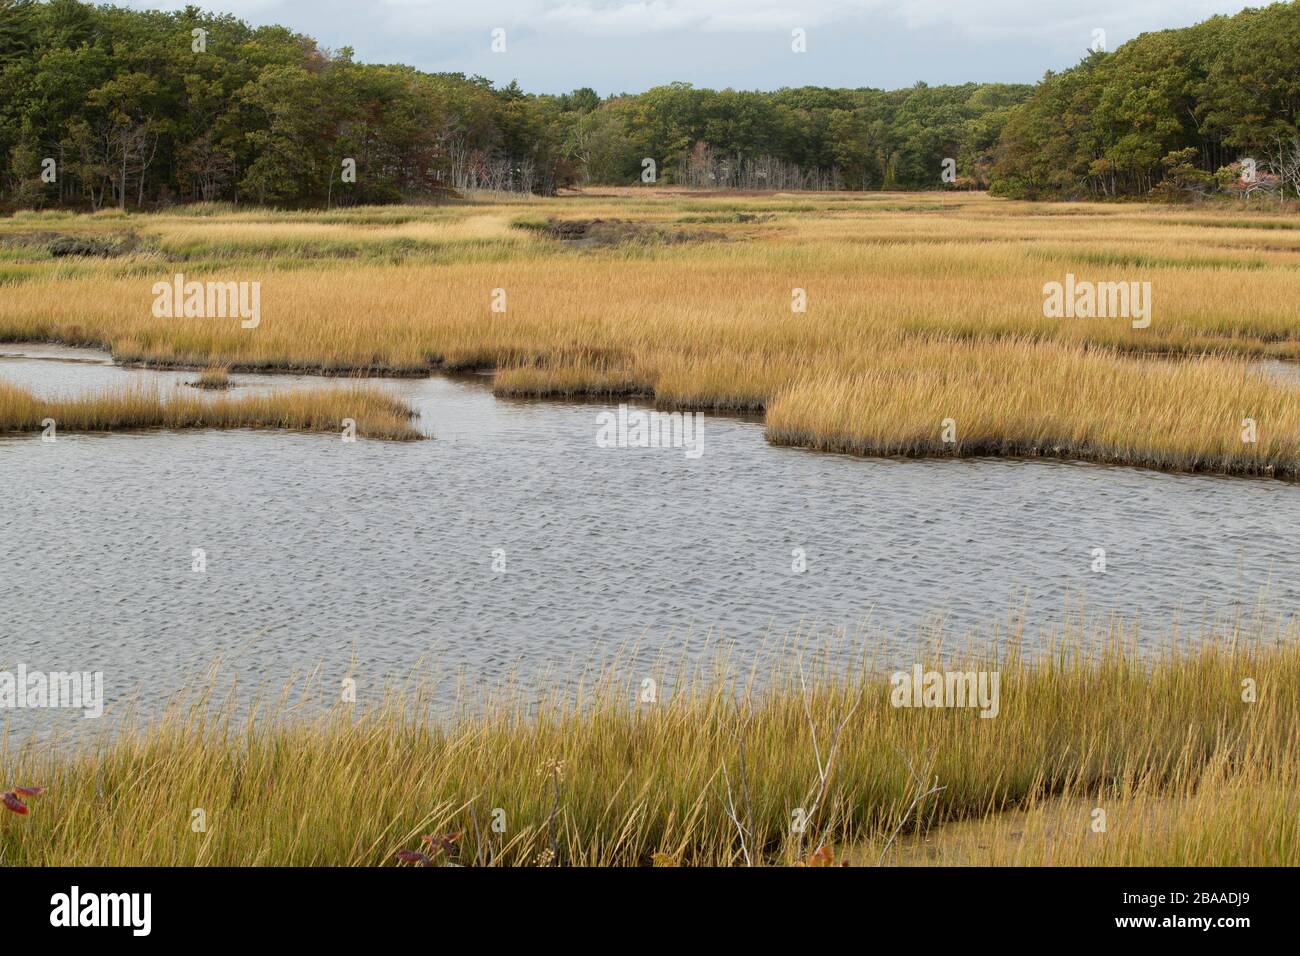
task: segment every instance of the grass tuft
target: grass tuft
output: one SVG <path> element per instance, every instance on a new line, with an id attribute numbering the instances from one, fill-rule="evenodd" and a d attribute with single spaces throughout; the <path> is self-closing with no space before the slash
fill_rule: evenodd
<path id="1" fill-rule="evenodd" d="M 156 389 L 137 387 L 74 398 L 44 399 L 14 385 L 0 382 L 0 432 L 40 431 L 57 436 L 59 432 L 89 432 L 160 428 L 171 429 L 206 428 L 272 428 L 302 431 L 343 433 L 347 419 L 355 422 L 356 436 L 403 441 L 424 437 L 411 421 L 415 413 L 398 399 L 378 390 L 356 387 L 333 389 L 306 389 L 210 399 L 176 393 L 165 397 Z"/>
<path id="2" fill-rule="evenodd" d="M 202 371 L 197 379 L 190 383 L 192 387 L 208 390 L 225 390 L 231 388 L 231 382 L 229 378 L 229 370 L 221 366 L 212 366 Z"/>

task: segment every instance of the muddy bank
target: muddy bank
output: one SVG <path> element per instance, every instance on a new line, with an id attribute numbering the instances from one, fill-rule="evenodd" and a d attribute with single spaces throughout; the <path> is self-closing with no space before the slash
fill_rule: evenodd
<path id="1" fill-rule="evenodd" d="M 53 258 L 80 257 L 97 258 L 115 258 L 128 255 L 140 250 L 142 245 L 140 237 L 132 230 L 102 237 L 76 236 L 50 231 L 38 231 L 9 235 L 0 240 L 0 247 L 18 249 L 37 254 L 44 252 Z"/>
<path id="2" fill-rule="evenodd" d="M 1117 466 L 1176 474 L 1279 479 L 1292 482 L 1300 480 L 1300 461 L 1281 458 L 1247 461 L 1216 456 L 1198 457 L 1175 457 L 1148 450 L 1118 448 L 1057 441 L 1008 440 L 946 443 L 932 440 L 882 443 L 845 435 L 821 435 L 805 431 L 767 426 L 764 437 L 773 445 L 867 458 L 914 459 L 990 459 L 1071 461 Z"/>
<path id="3" fill-rule="evenodd" d="M 697 242 L 726 241 L 733 237 L 715 230 L 671 227 L 649 222 L 614 219 L 559 219 L 549 218 L 544 220 L 527 220 L 516 223 L 516 226 L 577 247 L 608 247 L 629 244 L 676 244 Z"/>

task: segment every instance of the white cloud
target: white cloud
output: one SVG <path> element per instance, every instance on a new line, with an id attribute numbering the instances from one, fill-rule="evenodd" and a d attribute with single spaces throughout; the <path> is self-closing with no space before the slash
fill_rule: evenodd
<path id="1" fill-rule="evenodd" d="M 1078 30 L 1087 38 L 1095 27 L 1129 37 L 1142 32 L 1198 22 L 1218 13 L 1234 13 L 1251 4 L 1237 0 L 1105 0 L 1101 2 L 1083 3 L 1066 0 L 981 0 L 967 3 L 948 0 L 901 0 L 890 6 L 908 27 L 919 30 L 937 26 L 951 26 L 974 37 L 1009 36 L 1026 37 L 1056 35 L 1071 29 Z"/>
<path id="2" fill-rule="evenodd" d="M 408 31 L 471 32 L 512 25 L 543 33 L 551 30 L 630 35 L 684 31 L 767 31 L 887 19 L 919 32 L 940 27 L 976 37 L 1059 35 L 1064 28 L 1082 29 L 1086 37 L 1095 26 L 1128 34 L 1198 21 L 1216 13 L 1235 12 L 1249 5 L 1241 0 L 1103 0 L 1087 3 L 1076 0 L 470 0 L 362 0 L 361 4 L 337 0 L 211 0 L 201 5 L 260 22 L 274 20 L 303 28 L 322 7 L 339 18 L 351 17 L 359 35 L 382 23 L 382 28 Z M 145 1 L 129 5 L 179 9 L 190 0 Z"/>
<path id="3" fill-rule="evenodd" d="M 901 86 L 923 79 L 934 83 L 979 80 L 1034 82 L 1046 70 L 1072 66 L 1092 42 L 1093 29 L 1104 29 L 1110 50 L 1144 31 L 1190 25 L 1217 13 L 1234 13 L 1251 4 L 1250 0 L 135 0 L 129 5 L 177 9 L 190 2 L 241 17 L 256 25 L 277 23 L 315 37 L 326 47 L 352 46 L 365 62 L 407 62 L 425 69 L 481 73 L 503 83 L 517 77 L 527 89 L 553 91 L 586 84 L 604 92 L 639 89 L 673 79 L 759 89 L 798 84 Z M 790 31 L 797 26 L 808 30 L 809 55 L 793 57 L 789 47 Z M 489 34 L 496 26 L 508 29 L 509 56 L 491 54 Z"/>
<path id="4" fill-rule="evenodd" d="M 723 31 L 781 30 L 825 24 L 839 18 L 856 17 L 882 5 L 880 0 L 810 0 L 799 4 L 788 0 L 611 0 L 561 0 L 549 6 L 544 15 L 545 22 L 593 32 L 626 32 L 692 30 Z"/>
<path id="5" fill-rule="evenodd" d="M 942 26 L 973 35 L 1042 35 L 1059 32 L 1064 25 L 1142 30 L 1196 21 L 1221 12 L 1234 12 L 1249 4 L 1236 0 L 1104 0 L 1087 4 L 1074 0 L 482 0 L 466 4 L 411 0 L 378 0 L 394 21 L 409 13 L 426 23 L 425 14 L 447 27 L 470 29 L 512 23 L 541 30 L 551 27 L 595 33 L 638 33 L 688 30 L 747 31 L 807 27 L 876 18 L 895 19 L 915 31 Z M 267 0 L 231 0 L 236 5 L 264 7 Z"/>

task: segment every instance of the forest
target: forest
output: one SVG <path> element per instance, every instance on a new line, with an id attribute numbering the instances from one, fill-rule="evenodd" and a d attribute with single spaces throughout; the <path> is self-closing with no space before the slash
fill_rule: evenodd
<path id="1" fill-rule="evenodd" d="M 902 90 L 798 88 L 769 92 L 700 89 L 677 81 L 639 93 L 602 97 L 588 87 L 560 95 L 534 94 L 476 76 L 424 72 L 409 66 L 359 63 L 348 46 L 333 51 L 283 26 L 257 27 L 191 6 L 176 12 L 134 10 L 63 0 L 0 0 L 0 208 L 160 209 L 178 203 L 221 201 L 292 208 L 421 201 L 458 191 L 488 190 L 549 195 L 571 186 L 658 183 L 717 188 L 878 190 L 989 189 L 996 195 L 1029 199 L 1128 198 L 1196 199 L 1217 193 L 1300 194 L 1300 9 L 1290 2 L 1210 20 L 1190 28 L 1144 34 L 1112 52 L 1087 52 L 1076 66 L 1029 84 L 916 85 Z"/>

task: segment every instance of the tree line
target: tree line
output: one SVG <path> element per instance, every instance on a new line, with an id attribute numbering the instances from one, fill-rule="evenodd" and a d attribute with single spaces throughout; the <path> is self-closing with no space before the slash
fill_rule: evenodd
<path id="1" fill-rule="evenodd" d="M 1236 165 L 1248 152 L 1258 159 L 1260 188 L 1286 189 L 1284 169 L 1294 143 L 1300 87 L 1300 9 L 1291 3 L 1140 37 L 1111 54 L 1099 52 L 1037 84 L 916 85 L 904 90 L 797 88 L 766 92 L 700 89 L 677 82 L 634 95 L 600 96 L 587 87 L 562 95 L 536 95 L 475 76 L 356 62 L 352 49 L 330 50 L 282 26 L 257 27 L 191 6 L 176 12 L 133 10 L 69 0 L 0 0 L 0 207 L 157 208 L 180 202 L 219 201 L 299 207 L 416 201 L 454 191 L 481 189 L 547 194 L 576 185 L 658 182 L 741 189 L 865 189 L 990 188 L 1009 197 L 1054 198 L 1200 194 L 1247 181 Z"/>
<path id="2" fill-rule="evenodd" d="M 1300 195 L 1300 4 L 1279 3 L 1231 16 L 1218 16 L 1191 27 L 1143 34 L 1111 53 L 1091 52 L 1075 68 L 1047 75 L 1004 126 L 991 178 L 994 193 L 1011 197 L 1052 199 L 1138 197 L 1189 198 L 1219 192 L 1270 192 L 1280 197 Z"/>

